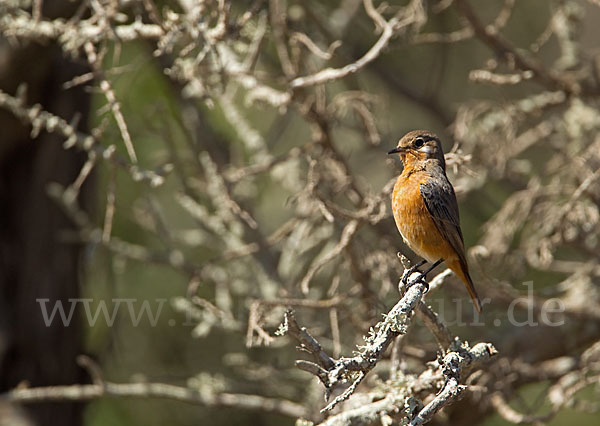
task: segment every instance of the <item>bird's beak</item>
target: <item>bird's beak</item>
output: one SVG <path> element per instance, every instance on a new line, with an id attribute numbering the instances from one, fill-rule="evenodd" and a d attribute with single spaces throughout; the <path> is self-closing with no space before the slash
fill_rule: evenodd
<path id="1" fill-rule="evenodd" d="M 387 153 L 389 155 L 402 152 L 404 151 L 404 149 L 400 147 L 397 147 L 391 150 Z"/>

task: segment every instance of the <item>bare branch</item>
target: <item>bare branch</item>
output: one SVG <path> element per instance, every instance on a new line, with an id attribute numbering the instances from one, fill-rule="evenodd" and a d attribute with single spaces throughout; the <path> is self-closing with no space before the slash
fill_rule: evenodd
<path id="1" fill-rule="evenodd" d="M 211 407 L 225 407 L 272 412 L 288 417 L 297 418 L 307 415 L 302 405 L 289 401 L 263 397 L 258 395 L 223 393 L 208 394 L 195 389 L 161 383 L 116 383 L 104 381 L 98 384 L 25 388 L 19 388 L 0 395 L 0 401 L 7 401 L 28 404 L 40 402 L 47 402 L 88 401 L 104 397 L 125 398 L 153 398 L 168 399 L 190 404 Z"/>
<path id="2" fill-rule="evenodd" d="M 375 44 L 359 59 L 353 63 L 337 69 L 331 68 L 324 69 L 312 75 L 301 77 L 297 77 L 290 82 L 290 88 L 295 89 L 325 83 L 343 78 L 358 71 L 376 59 L 380 55 L 396 32 L 417 21 L 420 17 L 414 9 L 414 3 L 421 3 L 417 0 L 413 0 L 411 4 L 408 8 L 407 16 L 402 19 L 394 17 L 387 21 L 377 12 L 373 5 L 372 0 L 364 0 L 365 9 L 376 24 L 382 28 L 382 34 Z"/>
<path id="3" fill-rule="evenodd" d="M 42 129 L 50 133 L 56 133 L 65 139 L 64 145 L 65 149 L 75 147 L 87 152 L 94 152 L 97 157 L 106 161 L 110 161 L 129 172 L 134 181 L 143 181 L 147 182 L 152 186 L 160 186 L 164 181 L 164 176 L 156 172 L 142 169 L 136 165 L 128 162 L 117 154 L 113 146 L 103 147 L 94 136 L 84 134 L 78 131 L 70 124 L 63 119 L 42 109 L 41 105 L 35 105 L 31 107 L 24 106 L 24 102 L 0 90 L 0 105 L 22 120 L 26 123 L 32 126 L 32 134 L 35 138 Z"/>
<path id="4" fill-rule="evenodd" d="M 497 52 L 497 54 L 514 62 L 517 68 L 522 71 L 531 71 L 538 80 L 543 84 L 554 90 L 559 89 L 571 94 L 577 94 L 580 90 L 579 84 L 569 78 L 557 75 L 554 71 L 546 69 L 542 64 L 533 59 L 521 53 L 497 32 L 497 29 L 491 26 L 485 26 L 479 19 L 469 4 L 467 0 L 456 0 L 457 7 L 469 22 L 472 26 L 477 36 Z"/>

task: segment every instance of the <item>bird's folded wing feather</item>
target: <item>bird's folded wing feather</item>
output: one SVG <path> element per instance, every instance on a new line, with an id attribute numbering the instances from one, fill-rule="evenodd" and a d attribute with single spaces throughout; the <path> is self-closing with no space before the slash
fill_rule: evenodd
<path id="1" fill-rule="evenodd" d="M 458 205 L 454 191 L 449 181 L 445 177 L 437 179 L 432 179 L 428 182 L 420 184 L 420 192 L 428 211 L 431 215 L 436 227 L 440 233 L 450 244 L 459 257 L 461 261 L 465 261 L 463 237 L 460 226 Z"/>

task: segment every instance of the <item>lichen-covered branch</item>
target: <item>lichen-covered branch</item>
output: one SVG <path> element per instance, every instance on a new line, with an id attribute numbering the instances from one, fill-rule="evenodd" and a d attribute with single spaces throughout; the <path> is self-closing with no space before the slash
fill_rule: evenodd
<path id="1" fill-rule="evenodd" d="M 360 383 L 382 358 L 386 350 L 395 338 L 406 333 L 411 323 L 413 313 L 417 310 L 438 340 L 442 353 L 450 350 L 439 365 L 446 383 L 435 399 L 422 409 L 411 422 L 415 425 L 425 424 L 442 407 L 450 403 L 464 390 L 464 386 L 459 384 L 461 376 L 473 360 L 482 361 L 495 355 L 496 351 L 491 344 L 476 345 L 472 350 L 467 346 L 461 346 L 459 341 L 452 337 L 448 329 L 434 312 L 421 301 L 426 287 L 422 281 L 412 283 L 400 300 L 371 331 L 364 344 L 358 347 L 359 352 L 354 357 L 334 359 L 328 356 L 316 339 L 304 328 L 298 325 L 293 312 L 287 311 L 284 316 L 284 321 L 278 333 L 289 335 L 297 341 L 301 350 L 311 355 L 314 362 L 301 360 L 296 362 L 296 366 L 318 377 L 326 388 L 326 400 L 337 387 L 343 384 L 352 383 L 344 392 L 335 397 L 321 412 L 329 411 L 352 395 Z"/>

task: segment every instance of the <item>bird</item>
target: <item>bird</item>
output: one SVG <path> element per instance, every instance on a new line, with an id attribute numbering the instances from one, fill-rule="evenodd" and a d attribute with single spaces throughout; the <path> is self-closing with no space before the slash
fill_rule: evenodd
<path id="1" fill-rule="evenodd" d="M 464 283 L 478 313 L 482 313 L 482 306 L 470 275 L 466 257 L 463 237 L 460 225 L 458 205 L 453 187 L 447 177 L 445 159 L 440 139 L 434 133 L 424 130 L 413 130 L 400 138 L 395 149 L 389 150 L 388 155 L 399 154 L 404 167 L 394 186 L 392 196 L 392 210 L 396 225 L 405 243 L 423 260 L 413 266 L 405 277 L 409 277 L 411 273 L 417 271 L 422 272 L 416 282 L 425 279 L 427 274 L 443 262 Z M 418 269 L 428 261 L 432 264 L 424 273 Z"/>

